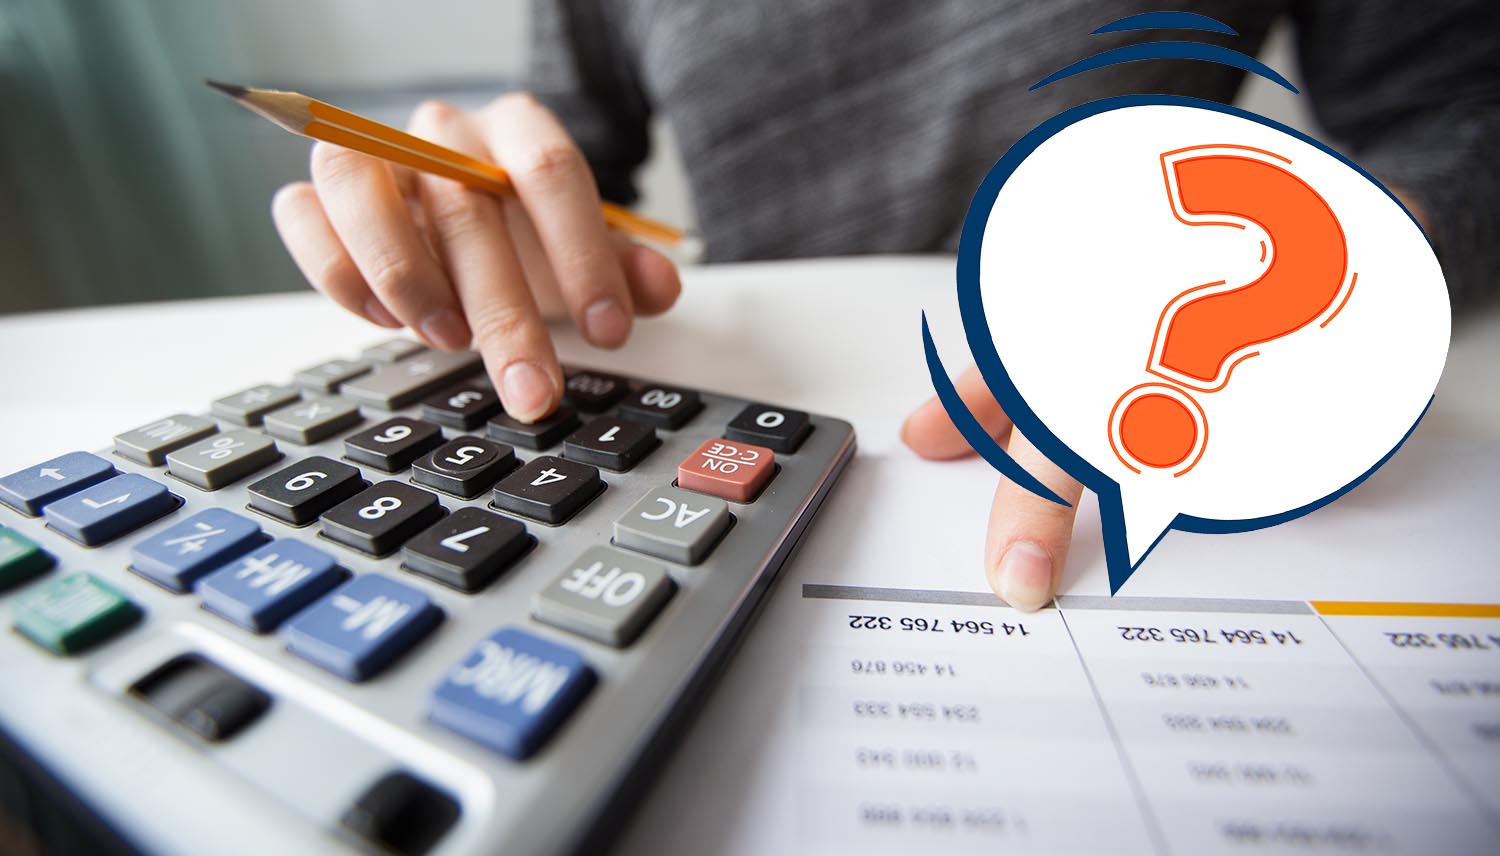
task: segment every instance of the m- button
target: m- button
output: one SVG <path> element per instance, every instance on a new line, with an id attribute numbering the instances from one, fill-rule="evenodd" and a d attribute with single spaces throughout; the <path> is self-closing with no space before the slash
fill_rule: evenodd
<path id="1" fill-rule="evenodd" d="M 743 503 L 753 500 L 771 479 L 774 471 L 774 453 L 768 448 L 720 439 L 709 439 L 679 464 L 678 483 L 680 487 L 713 495 L 730 501 Z"/>

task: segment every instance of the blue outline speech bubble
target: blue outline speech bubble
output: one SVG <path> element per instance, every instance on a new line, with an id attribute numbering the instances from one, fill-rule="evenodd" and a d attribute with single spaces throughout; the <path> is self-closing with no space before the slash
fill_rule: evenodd
<path id="1" fill-rule="evenodd" d="M 979 262 L 984 233 L 997 197 L 1009 177 L 1034 150 L 1065 128 L 1094 115 L 1129 107 L 1162 105 L 1211 110 L 1251 120 L 1294 137 L 1340 160 L 1387 194 L 1421 231 L 1421 224 L 1390 190 L 1352 161 L 1316 139 L 1258 114 L 1205 99 L 1161 94 L 1136 94 L 1111 97 L 1079 105 L 1044 121 L 1021 138 L 993 165 L 973 197 L 962 229 L 957 264 L 957 295 L 961 317 L 972 355 L 986 385 L 1016 427 L 1044 456 L 1098 495 L 1108 576 L 1113 595 L 1172 529 L 1209 534 L 1247 532 L 1287 522 L 1329 504 L 1367 479 L 1398 451 L 1431 407 L 1432 397 L 1402 439 L 1374 465 L 1352 481 L 1320 499 L 1288 511 L 1256 518 L 1225 520 L 1177 514 L 1134 565 L 1130 564 L 1120 485 L 1070 449 L 1050 431 L 1025 402 L 996 351 L 984 309 L 980 287 Z M 1068 505 L 1021 467 L 979 424 L 959 399 L 935 350 L 924 312 L 923 331 L 926 356 L 934 387 L 951 418 L 972 447 L 1001 473 L 1042 498 Z"/>

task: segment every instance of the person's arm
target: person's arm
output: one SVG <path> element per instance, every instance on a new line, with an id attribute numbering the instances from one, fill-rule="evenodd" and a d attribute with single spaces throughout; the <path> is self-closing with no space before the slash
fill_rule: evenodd
<path id="1" fill-rule="evenodd" d="M 533 51 L 527 84 L 529 91 L 558 116 L 588 160 L 603 198 L 621 204 L 631 204 L 638 198 L 633 175 L 649 154 L 650 105 L 638 81 L 638 70 L 630 52 L 623 48 L 629 36 L 622 23 L 611 19 L 607 3 L 596 0 L 570 0 L 532 4 Z"/>
<path id="2" fill-rule="evenodd" d="M 1408 204 L 1424 227 L 1440 259 L 1454 306 L 1500 292 L 1500 4 L 1492 0 L 1451 0 L 1418 4 L 1403 0 L 1300 0 L 1292 8 L 1302 72 L 1315 114 L 1334 142 Z"/>
<path id="3" fill-rule="evenodd" d="M 585 68 L 578 46 L 561 37 L 577 28 L 562 28 L 553 41 L 536 44 L 537 82 L 550 87 L 547 97 L 574 118 L 572 127 L 530 94 L 511 93 L 469 113 L 439 102 L 427 102 L 412 115 L 412 133 L 504 168 L 516 193 L 495 196 L 320 141 L 312 148 L 311 181 L 286 185 L 273 198 L 272 215 L 291 256 L 313 285 L 346 309 L 384 327 L 408 327 L 433 348 L 479 350 L 508 414 L 531 422 L 552 413 L 562 398 L 564 380 L 546 324 L 547 317 L 571 316 L 588 342 L 604 348 L 623 344 L 636 316 L 664 312 L 681 292 L 677 270 L 664 255 L 612 233 L 602 219 L 599 190 L 590 166 L 619 167 L 623 176 L 644 154 L 644 121 L 620 122 L 625 101 L 606 87 L 603 72 L 572 77 L 579 85 L 568 87 L 568 70 Z M 535 5 L 541 34 L 566 19 L 567 10 L 548 2 Z M 592 160 L 569 134 L 587 134 Z"/>

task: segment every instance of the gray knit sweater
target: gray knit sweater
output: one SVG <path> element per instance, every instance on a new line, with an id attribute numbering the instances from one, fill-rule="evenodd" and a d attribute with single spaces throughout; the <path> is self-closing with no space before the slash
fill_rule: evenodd
<path id="1" fill-rule="evenodd" d="M 603 194 L 619 202 L 633 201 L 632 173 L 648 155 L 648 119 L 665 115 L 679 140 L 710 260 L 955 249 L 970 197 L 987 170 L 1011 143 L 1040 121 L 1074 104 L 1116 94 L 1145 92 L 1181 94 L 1231 102 L 1245 75 L 1227 66 L 1179 60 L 1127 63 L 1028 92 L 1027 86 L 1077 59 L 1130 41 L 1194 38 L 1256 55 L 1274 18 L 1287 13 L 1295 24 L 1306 94 L 1331 143 L 1422 207 L 1456 304 L 1500 288 L 1500 3 L 1495 0 L 1180 0 L 1168 3 L 1114 3 L 1085 0 L 547 0 L 533 5 L 535 39 L 531 89 L 559 114 L 591 160 Z M 1154 31 L 1091 36 L 1090 31 L 1118 17 L 1157 7 L 1209 14 L 1236 29 L 1240 36 Z"/>

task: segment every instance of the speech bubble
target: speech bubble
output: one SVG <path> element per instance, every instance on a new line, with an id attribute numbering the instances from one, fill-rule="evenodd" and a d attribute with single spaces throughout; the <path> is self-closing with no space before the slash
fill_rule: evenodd
<path id="1" fill-rule="evenodd" d="M 996 163 L 973 198 L 959 248 L 958 297 L 967 339 L 980 373 L 1019 431 L 1055 464 L 1098 494 L 1111 590 L 1116 592 L 1170 529 L 1214 534 L 1248 531 L 1289 521 L 1329 503 L 1363 481 L 1396 452 L 1427 410 L 1447 356 L 1451 313 L 1443 275 L 1426 235 L 1398 199 L 1370 175 L 1322 143 L 1264 117 L 1219 103 L 1177 96 L 1131 95 L 1091 102 L 1060 114 L 1032 130 Z M 957 409 L 928 335 L 929 360 L 940 395 L 976 449 L 973 418 Z M 1037 494 L 1061 501 L 1001 454 L 991 462 Z"/>

